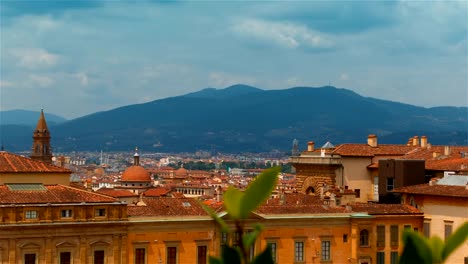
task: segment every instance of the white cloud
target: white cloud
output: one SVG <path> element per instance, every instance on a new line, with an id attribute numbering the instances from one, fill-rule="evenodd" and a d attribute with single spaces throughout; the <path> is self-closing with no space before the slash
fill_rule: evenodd
<path id="1" fill-rule="evenodd" d="M 24 68 L 33 69 L 41 68 L 46 67 L 50 67 L 54 66 L 58 64 L 60 60 L 60 56 L 55 54 L 50 53 L 43 49 L 38 49 L 34 48 L 30 49 L 22 48 L 19 48 L 11 50 L 11 54 L 18 60 L 17 65 Z"/>
<path id="2" fill-rule="evenodd" d="M 12 82 L 1 80 L 0 81 L 0 88 L 4 88 L 13 87 L 16 85 Z"/>
<path id="3" fill-rule="evenodd" d="M 329 48 L 333 46 L 333 42 L 322 34 L 309 29 L 305 26 L 286 22 L 274 22 L 256 19 L 244 19 L 232 27 L 233 31 L 241 35 L 252 37 L 268 42 L 273 42 L 281 46 L 292 49 L 300 47 L 315 48 Z"/>
<path id="4" fill-rule="evenodd" d="M 87 86 L 89 82 L 88 79 L 88 75 L 85 73 L 79 72 L 81 73 L 77 73 L 73 75 L 76 79 L 77 78 L 82 86 Z"/>
<path id="5" fill-rule="evenodd" d="M 347 73 L 341 73 L 340 76 L 340 80 L 344 80 L 343 81 L 349 80 L 349 74 Z"/>
<path id="6" fill-rule="evenodd" d="M 41 87 L 46 87 L 50 86 L 55 83 L 55 80 L 47 76 L 43 75 L 31 74 L 30 76 L 29 74 L 29 78 L 33 83 L 33 84 L 37 85 Z"/>

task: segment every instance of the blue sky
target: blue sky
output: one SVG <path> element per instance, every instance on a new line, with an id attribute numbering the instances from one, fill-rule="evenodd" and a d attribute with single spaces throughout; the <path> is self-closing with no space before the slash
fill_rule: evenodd
<path id="1" fill-rule="evenodd" d="M 19 1 L 1 0 L 0 5 L 1 18 L 0 29 L 0 110 L 21 109 L 38 110 L 43 108 L 48 112 L 72 118 L 125 105 L 140 103 L 183 94 L 209 87 L 222 88 L 239 83 L 251 85 L 264 89 L 282 89 L 297 86 L 309 86 L 316 87 L 328 85 L 350 89 L 362 95 L 428 107 L 444 105 L 468 106 L 468 46 L 468 1 L 181 1 L 107 1 L 99 0 L 77 1 Z"/>

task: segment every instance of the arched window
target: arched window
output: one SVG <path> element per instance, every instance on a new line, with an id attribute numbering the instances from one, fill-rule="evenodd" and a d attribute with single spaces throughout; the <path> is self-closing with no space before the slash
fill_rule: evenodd
<path id="1" fill-rule="evenodd" d="M 369 233 L 367 229 L 364 229 L 360 231 L 360 246 L 368 246 L 369 244 Z"/>

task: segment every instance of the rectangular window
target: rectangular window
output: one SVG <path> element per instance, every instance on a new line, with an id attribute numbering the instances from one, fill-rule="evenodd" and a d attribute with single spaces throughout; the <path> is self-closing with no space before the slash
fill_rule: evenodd
<path id="1" fill-rule="evenodd" d="M 36 254 L 34 253 L 29 253 L 24 255 L 24 264 L 36 264 Z"/>
<path id="2" fill-rule="evenodd" d="M 322 241 L 321 244 L 321 260 L 326 261 L 331 260 L 330 249 L 330 245 L 331 245 L 330 241 Z"/>
<path id="3" fill-rule="evenodd" d="M 206 264 L 207 262 L 207 246 L 205 245 L 199 245 L 197 248 L 197 264 Z"/>
<path id="4" fill-rule="evenodd" d="M 355 189 L 356 197 L 356 198 L 360 198 L 360 189 Z"/>
<path id="5" fill-rule="evenodd" d="M 391 225 L 390 228 L 391 242 L 391 246 L 398 246 L 399 242 L 399 226 L 397 225 Z"/>
<path id="6" fill-rule="evenodd" d="M 295 244 L 295 262 L 303 262 L 304 260 L 304 242 L 302 241 L 296 241 Z"/>
<path id="7" fill-rule="evenodd" d="M 60 256 L 59 263 L 62 264 L 71 264 L 71 252 L 60 252 L 59 258 Z"/>
<path id="8" fill-rule="evenodd" d="M 398 264 L 398 261 L 399 257 L 398 252 L 396 252 L 392 251 L 391 254 L 391 264 Z"/>
<path id="9" fill-rule="evenodd" d="M 445 241 L 446 241 L 448 237 L 452 234 L 453 228 L 453 222 L 449 222 L 447 221 L 445 222 L 444 231 L 444 235 Z"/>
<path id="10" fill-rule="evenodd" d="M 235 232 L 233 233 L 232 244 L 234 246 L 238 246 L 240 241 L 240 234 L 239 232 Z"/>
<path id="11" fill-rule="evenodd" d="M 177 247 L 171 246 L 172 247 L 167 247 L 167 264 L 177 264 Z"/>
<path id="12" fill-rule="evenodd" d="M 224 232 L 222 232 L 221 235 L 221 243 L 222 245 L 226 245 L 228 241 L 228 233 Z"/>
<path id="13" fill-rule="evenodd" d="M 72 216 L 72 210 L 70 209 L 64 209 L 66 210 L 61 210 L 61 217 L 64 218 L 71 218 Z"/>
<path id="14" fill-rule="evenodd" d="M 343 242 L 346 243 L 348 242 L 348 235 L 347 234 L 343 234 Z"/>
<path id="15" fill-rule="evenodd" d="M 386 190 L 388 191 L 392 191 L 394 188 L 394 178 L 387 178 L 387 186 Z"/>
<path id="16" fill-rule="evenodd" d="M 377 256 L 376 261 L 377 264 L 385 264 L 385 252 L 377 252 Z"/>
<path id="17" fill-rule="evenodd" d="M 430 236 L 430 222 L 428 221 L 426 222 L 424 222 L 423 227 L 424 236 L 427 238 L 431 237 Z"/>
<path id="18" fill-rule="evenodd" d="M 146 256 L 146 249 L 144 248 L 136 248 L 135 251 L 135 264 L 145 264 Z"/>
<path id="19" fill-rule="evenodd" d="M 28 219 L 37 219 L 38 217 L 38 212 L 35 210 L 27 210 L 25 213 L 25 218 Z"/>
<path id="20" fill-rule="evenodd" d="M 103 208 L 99 208 L 95 210 L 95 216 L 98 217 L 104 217 L 106 214 L 106 210 Z"/>
<path id="21" fill-rule="evenodd" d="M 379 226 L 377 226 L 377 247 L 385 247 L 385 226 L 381 225 Z"/>
<path id="22" fill-rule="evenodd" d="M 269 242 L 268 241 L 267 246 L 270 247 L 272 256 L 273 263 L 277 263 L 277 246 L 276 242 Z"/>
<path id="23" fill-rule="evenodd" d="M 105 254 L 104 250 L 95 250 L 94 253 L 94 262 L 92 263 L 97 264 L 102 264 L 106 263 L 104 261 Z"/>
<path id="24" fill-rule="evenodd" d="M 404 225 L 404 230 L 407 230 L 412 228 L 411 225 Z"/>

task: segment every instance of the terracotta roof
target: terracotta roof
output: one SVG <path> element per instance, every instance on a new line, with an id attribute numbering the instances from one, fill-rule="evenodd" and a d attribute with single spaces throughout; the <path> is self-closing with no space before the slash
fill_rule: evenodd
<path id="1" fill-rule="evenodd" d="M 163 198 L 155 198 L 143 199 L 143 201 L 146 205 L 144 206 L 128 205 L 128 216 L 131 217 L 154 216 L 209 216 L 195 199 L 187 198 Z"/>
<path id="2" fill-rule="evenodd" d="M 118 201 L 117 199 L 91 192 L 79 189 L 61 185 L 44 185 L 45 190 L 22 190 L 14 191 L 9 188 L 8 185 L 0 185 L 0 204 L 32 204 L 53 203 L 57 204 L 64 203 L 83 203 L 81 202 L 91 203 L 114 202 Z"/>
<path id="3" fill-rule="evenodd" d="M 402 214 L 422 214 L 422 212 L 415 208 L 409 205 L 401 204 L 385 204 L 365 203 L 356 203 L 351 205 L 352 211 L 357 212 L 365 212 L 371 215 L 375 215 Z"/>
<path id="4" fill-rule="evenodd" d="M 0 173 L 29 173 L 33 172 L 56 173 L 72 173 L 69 169 L 57 166 L 47 163 L 36 160 L 30 159 L 30 158 L 14 154 L 3 151 L 0 151 Z"/>
<path id="5" fill-rule="evenodd" d="M 378 155 L 382 156 L 385 155 L 390 155 L 399 156 L 403 155 L 407 153 L 416 147 L 412 146 L 408 146 L 400 144 L 380 144 L 376 147 L 372 147 L 367 144 L 341 144 L 331 153 L 338 154 L 342 156 L 365 156 L 372 157 Z"/>
<path id="6" fill-rule="evenodd" d="M 109 188 L 101 188 L 96 191 L 96 193 L 98 193 L 114 197 L 134 197 L 138 196 L 138 195 L 127 190 L 120 190 Z"/>
<path id="7" fill-rule="evenodd" d="M 392 192 L 401 193 L 418 194 L 438 196 L 458 197 L 462 197 L 467 198 L 468 196 L 468 189 L 464 186 L 443 185 L 435 184 L 431 185 L 427 184 L 419 184 L 421 185 L 416 185 L 401 187 L 394 190 Z"/>
<path id="8" fill-rule="evenodd" d="M 149 197 L 156 197 L 165 196 L 172 190 L 165 188 L 151 188 L 144 192 L 143 195 Z"/>
<path id="9" fill-rule="evenodd" d="M 425 168 L 428 170 L 453 171 L 468 171 L 468 146 L 430 146 L 432 147 L 421 148 L 417 148 L 400 158 L 407 159 L 425 159 Z M 449 155 L 445 155 L 445 148 L 448 147 L 449 151 Z M 436 157 L 434 157 L 434 152 L 438 153 Z M 466 153 L 464 158 L 461 153 Z"/>
<path id="10" fill-rule="evenodd" d="M 152 180 L 150 175 L 148 171 L 141 166 L 137 165 L 133 165 L 126 169 L 123 173 L 121 179 L 122 182 L 151 182 Z"/>

